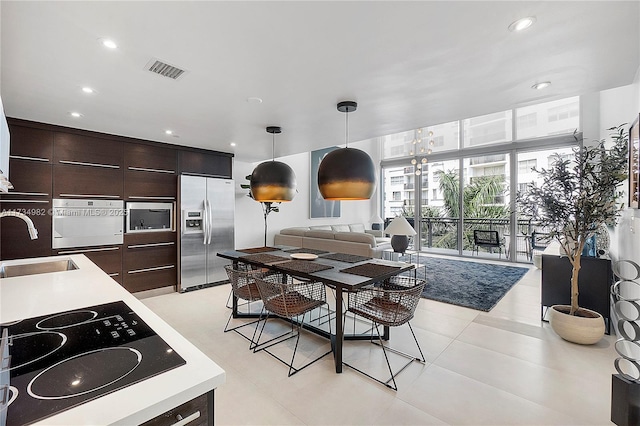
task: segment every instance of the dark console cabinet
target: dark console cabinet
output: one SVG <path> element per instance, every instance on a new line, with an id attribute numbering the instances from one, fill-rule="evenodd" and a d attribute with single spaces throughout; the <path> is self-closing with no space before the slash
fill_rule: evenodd
<path id="1" fill-rule="evenodd" d="M 611 260 L 602 258 L 582 257 L 579 278 L 579 306 L 595 311 L 601 314 L 608 323 L 610 316 L 610 287 L 613 281 L 613 276 L 611 264 Z M 544 308 L 559 304 L 569 305 L 571 297 L 570 292 L 570 287 L 572 271 L 572 266 L 567 257 L 554 255 L 546 255 L 542 254 L 542 271 L 541 304 L 544 312 Z"/>

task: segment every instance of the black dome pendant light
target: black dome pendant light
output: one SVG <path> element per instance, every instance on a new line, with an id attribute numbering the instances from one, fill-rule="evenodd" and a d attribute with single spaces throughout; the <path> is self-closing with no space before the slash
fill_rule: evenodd
<path id="1" fill-rule="evenodd" d="M 265 131 L 272 134 L 272 161 L 267 161 L 260 164 L 253 170 L 250 179 L 250 189 L 252 197 L 259 202 L 286 202 L 290 201 L 294 198 L 296 191 L 296 177 L 294 171 L 286 164 L 275 160 L 275 133 L 281 133 L 281 128 L 276 126 L 268 126 Z"/>
<path id="2" fill-rule="evenodd" d="M 369 155 L 363 151 L 346 147 L 332 151 L 326 155 L 319 166 L 318 173 L 318 188 L 324 199 L 329 200 L 361 200 L 370 199 L 375 189 L 375 167 Z M 348 113 L 357 110 L 357 103 L 353 101 L 342 101 L 337 104 L 338 111 L 346 113 L 346 145 L 348 145 Z"/>

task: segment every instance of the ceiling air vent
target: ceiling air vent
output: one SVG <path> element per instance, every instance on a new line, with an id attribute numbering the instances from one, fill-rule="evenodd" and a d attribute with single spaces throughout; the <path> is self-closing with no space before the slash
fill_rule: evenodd
<path id="1" fill-rule="evenodd" d="M 173 79 L 177 79 L 187 71 L 176 67 L 155 59 L 153 59 L 147 64 L 146 68 L 147 70 L 160 75 L 166 77 Z"/>

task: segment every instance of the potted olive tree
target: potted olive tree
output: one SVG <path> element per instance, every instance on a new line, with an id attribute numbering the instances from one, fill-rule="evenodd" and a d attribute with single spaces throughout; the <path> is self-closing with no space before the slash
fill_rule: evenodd
<path id="1" fill-rule="evenodd" d="M 596 145 L 574 148 L 575 159 L 564 159 L 558 154 L 548 169 L 532 169 L 541 177 L 541 184 L 532 183 L 528 184 L 526 190 L 518 194 L 518 203 L 522 213 L 539 222 L 549 229 L 550 237 L 558 241 L 561 247 L 561 253 L 566 254 L 572 266 L 572 273 L 570 285 L 571 306 L 557 305 L 552 307 L 550 322 L 555 332 L 566 340 L 583 344 L 593 344 L 600 340 L 604 334 L 604 319 L 596 312 L 579 307 L 578 299 L 579 291 L 578 287 L 582 253 L 586 242 L 603 225 L 614 225 L 623 204 L 616 202 L 621 192 L 617 186 L 627 178 L 627 135 L 622 125 L 610 129 L 613 144 L 608 144 L 602 139 Z"/>

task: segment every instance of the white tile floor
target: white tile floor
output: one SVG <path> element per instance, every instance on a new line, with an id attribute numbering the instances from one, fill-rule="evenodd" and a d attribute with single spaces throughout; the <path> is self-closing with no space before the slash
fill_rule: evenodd
<path id="1" fill-rule="evenodd" d="M 440 424 L 465 425 L 610 425 L 611 374 L 615 372 L 613 365 L 615 336 L 607 336 L 594 346 L 580 346 L 563 341 L 544 323 L 540 322 L 540 271 L 532 268 L 489 313 L 422 299 L 412 322 L 428 363 L 424 365 L 414 363 L 398 377 L 399 392 L 394 392 L 348 368 L 340 375 L 334 373 L 333 359 L 329 356 L 288 379 L 285 366 L 264 352 L 255 354 L 248 350 L 248 342 L 234 332 L 222 333 L 229 311 L 225 306 L 230 287 L 226 285 L 181 294 L 173 293 L 143 299 L 144 303 L 226 370 L 228 380 L 215 393 L 215 422 L 220 425 L 423 425 Z M 345 358 L 372 372 L 384 367 L 380 349 L 368 343 L 348 341 L 345 345 Z M 301 340 L 300 356 L 310 356 L 328 348 L 326 341 L 305 332 Z M 392 331 L 390 345 L 406 351 L 416 351 L 409 330 L 404 326 Z"/>

